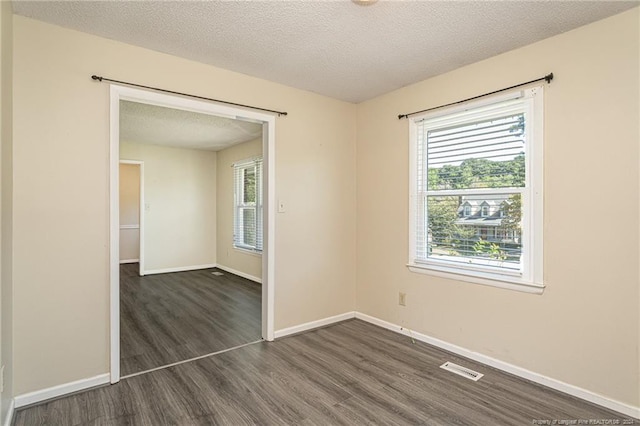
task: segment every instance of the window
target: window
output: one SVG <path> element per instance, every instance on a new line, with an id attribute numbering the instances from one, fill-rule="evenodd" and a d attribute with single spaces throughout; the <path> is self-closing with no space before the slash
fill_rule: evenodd
<path id="1" fill-rule="evenodd" d="M 542 120 L 543 92 L 541 86 L 410 119 L 411 141 L 410 253 L 409 270 L 479 283 L 539 293 L 542 288 Z M 479 206 L 480 215 L 470 216 L 471 205 Z"/>
<path id="2" fill-rule="evenodd" d="M 262 225 L 263 220 L 262 217 L 262 158 L 257 158 L 240 162 L 234 164 L 234 185 L 235 189 L 234 228 L 233 245 L 236 248 L 258 252 L 262 252 L 262 242 L 263 238 Z"/>

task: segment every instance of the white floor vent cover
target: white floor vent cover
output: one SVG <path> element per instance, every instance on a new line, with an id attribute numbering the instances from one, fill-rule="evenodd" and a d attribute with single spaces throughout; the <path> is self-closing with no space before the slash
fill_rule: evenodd
<path id="1" fill-rule="evenodd" d="M 477 372 L 461 366 L 451 362 L 447 362 L 439 367 L 474 381 L 478 381 L 479 379 L 483 377 L 483 374 Z"/>
<path id="2" fill-rule="evenodd" d="M 220 276 L 225 275 L 221 272 L 216 271 L 211 273 L 216 276 Z"/>

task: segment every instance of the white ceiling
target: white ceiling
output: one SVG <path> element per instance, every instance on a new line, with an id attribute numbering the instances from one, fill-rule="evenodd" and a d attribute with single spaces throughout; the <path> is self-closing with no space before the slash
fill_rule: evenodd
<path id="1" fill-rule="evenodd" d="M 255 123 L 180 110 L 126 101 L 120 101 L 120 140 L 131 141 L 138 143 L 217 151 L 235 144 L 255 139 L 262 135 L 262 125 Z"/>
<path id="2" fill-rule="evenodd" d="M 372 5 L 360 6 L 349 0 L 329 1 L 135 1 L 131 2 L 61 1 L 37 2 L 14 0 L 13 7 L 15 13 L 66 27 L 198 61 L 351 102 L 360 102 L 401 87 L 569 30 L 637 6 L 639 2 L 605 1 L 404 1 L 380 0 Z"/>

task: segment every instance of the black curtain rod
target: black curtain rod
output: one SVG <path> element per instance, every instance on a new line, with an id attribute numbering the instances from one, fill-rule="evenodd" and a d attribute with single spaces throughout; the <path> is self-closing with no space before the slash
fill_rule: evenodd
<path id="1" fill-rule="evenodd" d="M 518 84 L 505 88 L 497 90 L 487 93 L 458 101 L 426 109 L 405 114 L 398 115 L 398 119 L 408 118 L 410 116 L 422 113 L 427 112 L 441 108 L 455 105 L 463 103 L 480 98 L 490 95 L 498 93 L 544 80 L 548 83 L 552 81 L 554 77 L 553 73 L 549 73 L 549 74 L 543 77 L 526 82 Z"/>
<path id="2" fill-rule="evenodd" d="M 189 97 L 209 101 L 246 108 L 278 114 L 278 116 L 288 115 L 288 112 L 274 110 L 258 107 L 237 103 L 195 95 L 184 93 L 148 86 L 127 82 L 110 79 L 95 75 L 92 75 L 91 78 L 96 81 L 100 82 L 105 81 L 110 82 L 152 90 L 167 93 Z"/>

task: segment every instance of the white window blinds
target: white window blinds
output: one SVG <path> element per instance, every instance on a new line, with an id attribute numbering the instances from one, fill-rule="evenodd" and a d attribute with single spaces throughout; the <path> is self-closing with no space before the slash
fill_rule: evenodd
<path id="1" fill-rule="evenodd" d="M 261 252 L 263 245 L 263 215 L 262 172 L 262 157 L 246 160 L 234 164 L 234 207 L 234 220 L 233 241 L 234 247 L 246 250 Z"/>

